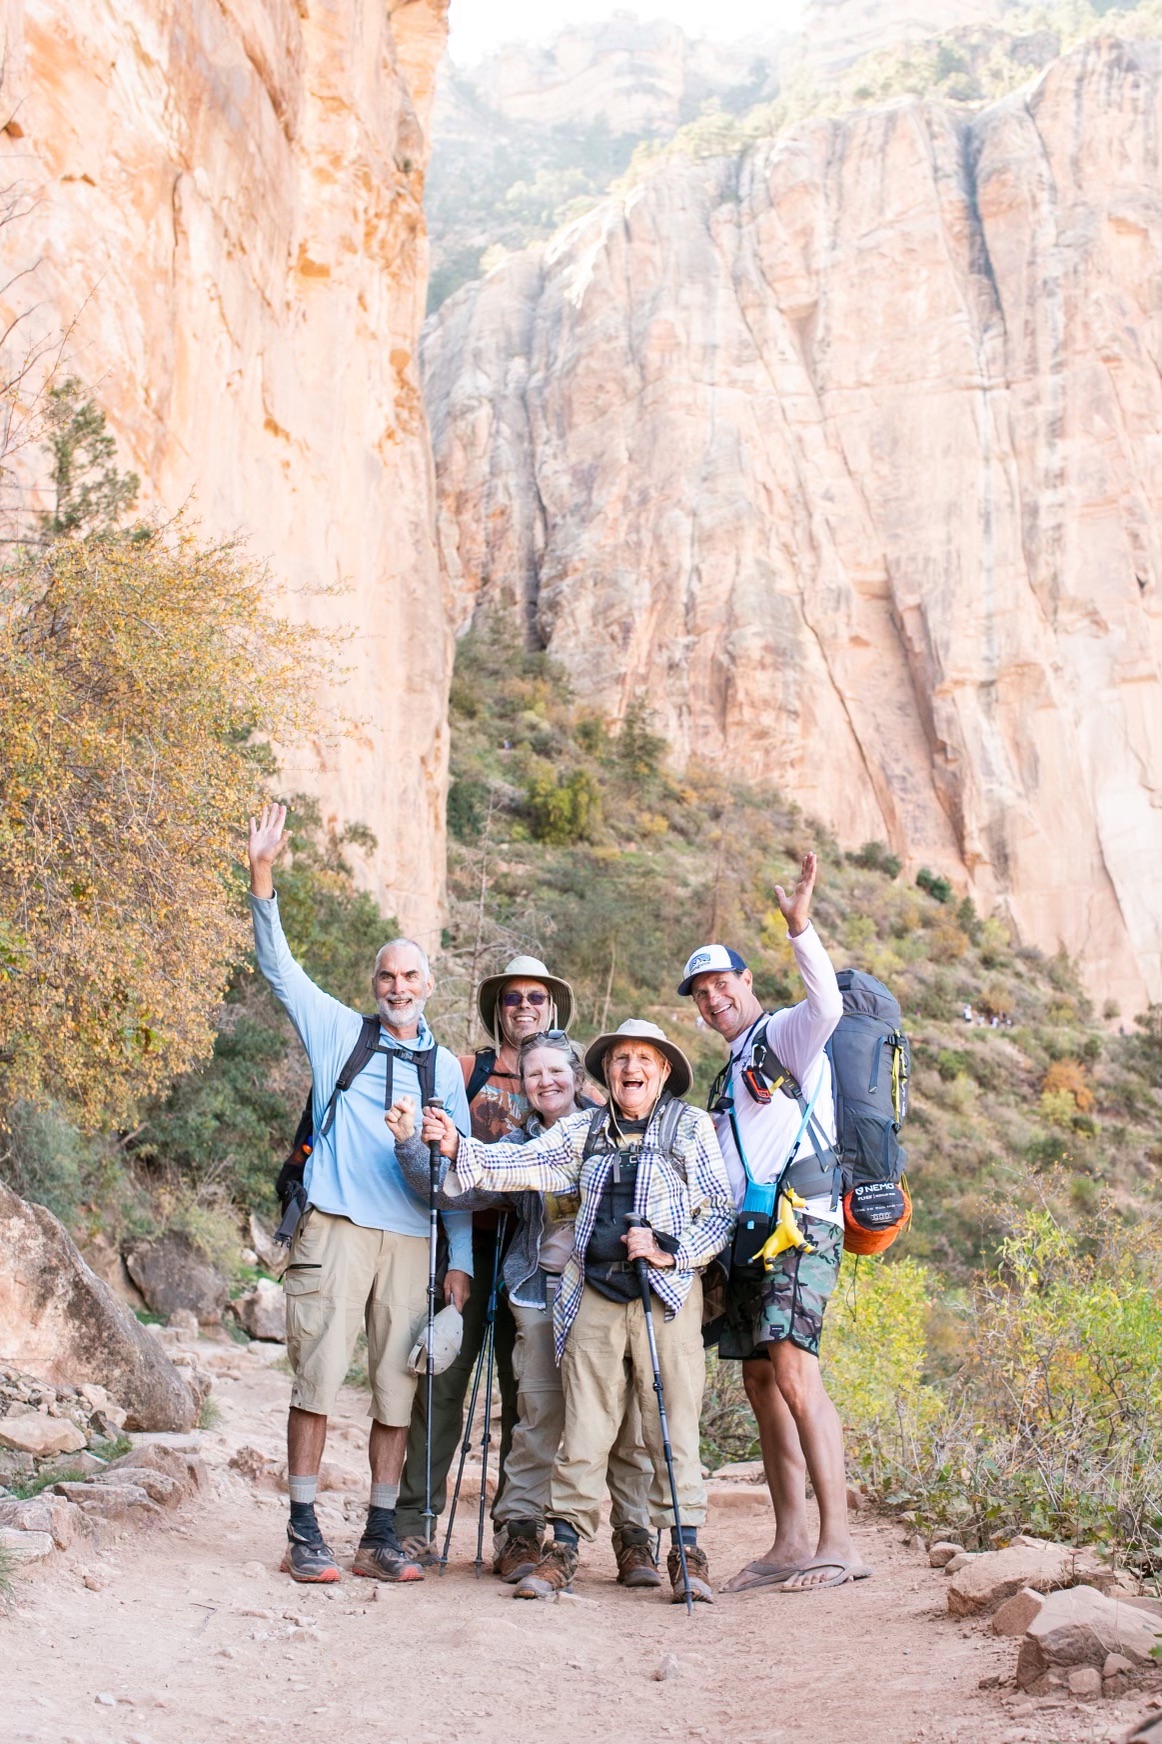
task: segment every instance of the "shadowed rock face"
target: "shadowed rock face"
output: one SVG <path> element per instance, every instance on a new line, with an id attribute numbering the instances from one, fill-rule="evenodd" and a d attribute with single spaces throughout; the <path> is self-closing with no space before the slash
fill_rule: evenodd
<path id="1" fill-rule="evenodd" d="M 414 935 L 438 945 L 447 751 L 445 709 L 452 644 L 441 607 L 434 551 L 429 449 L 414 355 L 428 279 L 421 197 L 434 69 L 446 39 L 446 0 L 110 0 L 96 7 L 65 0 L 0 0 L 3 85 L 0 186 L 22 183 L 30 212 L 4 231 L 5 273 L 41 261 L 0 303 L 0 316 L 37 302 L 38 315 L 22 332 L 48 335 L 75 320 L 65 353 L 109 416 L 122 465 L 140 473 L 144 500 L 170 514 L 188 500 L 212 537 L 242 532 L 294 616 L 355 631 L 342 656 L 351 680 L 332 704 L 360 726 L 347 740 L 288 753 L 283 787 L 318 794 L 326 820 L 363 821 L 379 839 L 364 878 Z M 304 590 L 340 585 L 345 591 L 311 599 Z"/>
<path id="2" fill-rule="evenodd" d="M 670 162 L 646 182 L 448 301 L 426 331 L 423 368 L 437 462 L 440 552 L 452 614 L 461 625 L 483 604 L 504 605 L 567 666 L 580 698 L 616 714 L 642 694 L 682 760 L 698 756 L 771 781 L 838 830 L 845 844 L 884 838 L 910 862 L 948 872 L 986 908 L 1008 911 L 1024 941 L 1081 953 L 1093 991 L 1133 1011 L 1162 994 L 1162 622 L 1159 607 L 1162 421 L 1159 152 L 1162 129 L 1162 47 L 1099 41 L 1054 64 L 1033 88 L 976 114 L 917 99 L 812 124 L 730 160 Z"/>
<path id="3" fill-rule="evenodd" d="M 44 1208 L 28 1204 L 0 1183 L 0 1358 L 54 1383 L 94 1383 L 107 1389 L 127 1413 L 127 1429 L 189 1431 L 195 1420 L 195 1399 L 158 1343 L 104 1282 L 91 1273 L 62 1225 Z"/>

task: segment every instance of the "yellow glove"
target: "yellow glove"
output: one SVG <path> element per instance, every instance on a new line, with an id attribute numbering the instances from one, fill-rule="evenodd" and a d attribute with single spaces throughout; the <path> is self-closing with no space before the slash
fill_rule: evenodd
<path id="1" fill-rule="evenodd" d="M 800 1229 L 795 1218 L 795 1211 L 806 1207 L 806 1201 L 788 1187 L 780 1194 L 775 1228 L 767 1241 L 752 1260 L 763 1259 L 765 1271 L 774 1270 L 774 1261 L 781 1252 L 793 1248 L 811 1252 L 815 1251 Z"/>

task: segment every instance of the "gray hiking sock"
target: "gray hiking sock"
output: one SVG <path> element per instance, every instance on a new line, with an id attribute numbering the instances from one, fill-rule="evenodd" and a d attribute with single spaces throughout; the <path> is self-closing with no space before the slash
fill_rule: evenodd
<path id="1" fill-rule="evenodd" d="M 317 1496 L 318 1482 L 318 1475 L 297 1476 L 292 1474 L 288 1478 L 289 1497 L 292 1507 L 296 1504 L 304 1504 L 313 1505 Z"/>
<path id="2" fill-rule="evenodd" d="M 373 1482 L 371 1486 L 370 1503 L 371 1509 L 383 1509 L 394 1510 L 398 1500 L 399 1488 L 398 1484 L 379 1483 Z"/>

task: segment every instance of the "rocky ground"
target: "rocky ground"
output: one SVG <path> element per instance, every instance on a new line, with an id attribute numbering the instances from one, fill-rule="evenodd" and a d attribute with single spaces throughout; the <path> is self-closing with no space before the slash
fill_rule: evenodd
<path id="1" fill-rule="evenodd" d="M 285 1502 L 278 1488 L 287 1381 L 276 1346 L 198 1342 L 198 1366 L 211 1372 L 222 1418 L 216 1430 L 152 1440 L 204 1468 L 203 1481 L 176 1510 L 159 1509 L 146 1530 L 92 1521 L 65 1551 L 16 1572 L 12 1604 L 1 1621 L 6 1740 L 43 1744 L 192 1744 L 283 1736 L 293 1728 L 385 1744 L 442 1744 L 458 1739 L 511 1744 L 582 1735 L 593 1744 L 672 1738 L 748 1744 L 825 1744 L 848 1735 L 879 1744 L 1010 1744 L 1121 1739 L 1161 1701 L 1149 1672 L 1126 1695 L 1090 1701 L 1023 1694 L 1012 1684 L 1019 1642 L 994 1635 L 988 1617 L 949 1614 L 950 1577 L 892 1524 L 860 1517 L 857 1539 L 876 1576 L 857 1587 L 794 1597 L 770 1592 L 720 1599 L 692 1619 L 650 1594 L 616 1588 L 608 1543 L 590 1548 L 572 1600 L 520 1605 L 493 1578 L 473 1576 L 474 1509 L 460 1521 L 447 1576 L 399 1590 L 349 1578 L 336 1588 L 297 1588 L 278 1572 Z M 365 1393 L 346 1390 L 330 1443 L 320 1517 L 342 1557 L 354 1548 L 364 1500 Z M 764 1507 L 750 1484 L 717 1482 L 705 1539 L 716 1576 L 722 1578 L 766 1544 Z"/>

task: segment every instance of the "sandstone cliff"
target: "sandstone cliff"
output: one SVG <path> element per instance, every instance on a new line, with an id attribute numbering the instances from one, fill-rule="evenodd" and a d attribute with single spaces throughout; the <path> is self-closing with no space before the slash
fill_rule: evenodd
<path id="1" fill-rule="evenodd" d="M 1025 941 L 1079 953 L 1094 992 L 1132 1011 L 1162 994 L 1162 621 L 1159 608 L 1162 417 L 1161 199 L 1162 47 L 1101 41 L 1055 63 L 1033 88 L 978 112 L 914 99 L 803 127 L 730 160 L 672 160 L 650 179 L 448 301 L 427 332 L 424 371 L 437 460 L 440 550 L 452 614 L 462 626 L 481 602 L 504 602 L 569 669 L 582 696 L 615 713 L 643 694 L 681 757 L 704 756 L 774 780 L 853 844 L 872 837 L 954 876 L 986 908 L 1007 910 Z"/>
<path id="2" fill-rule="evenodd" d="M 3 183 L 19 180 L 36 203 L 32 214 L 3 233 L 6 262 L 41 265 L 12 294 L 38 300 L 40 332 L 76 322 L 68 346 L 73 366 L 106 409 L 124 464 L 141 474 L 145 499 L 172 511 L 190 497 L 209 531 L 244 534 L 254 555 L 266 559 L 292 613 L 355 630 L 345 656 L 351 678 L 334 704 L 360 720 L 355 740 L 291 753 L 284 783 L 316 792 L 326 817 L 366 822 L 380 842 L 368 879 L 409 930 L 436 942 L 443 874 L 443 805 L 447 751 L 444 709 L 450 653 L 434 553 L 429 452 L 414 352 L 426 289 L 427 258 L 421 200 L 434 69 L 444 46 L 447 0 L 138 0 L 79 6 L 65 0 L 2 0 L 6 134 L 0 134 Z M 311 599 L 305 589 L 340 583 L 343 596 Z"/>

